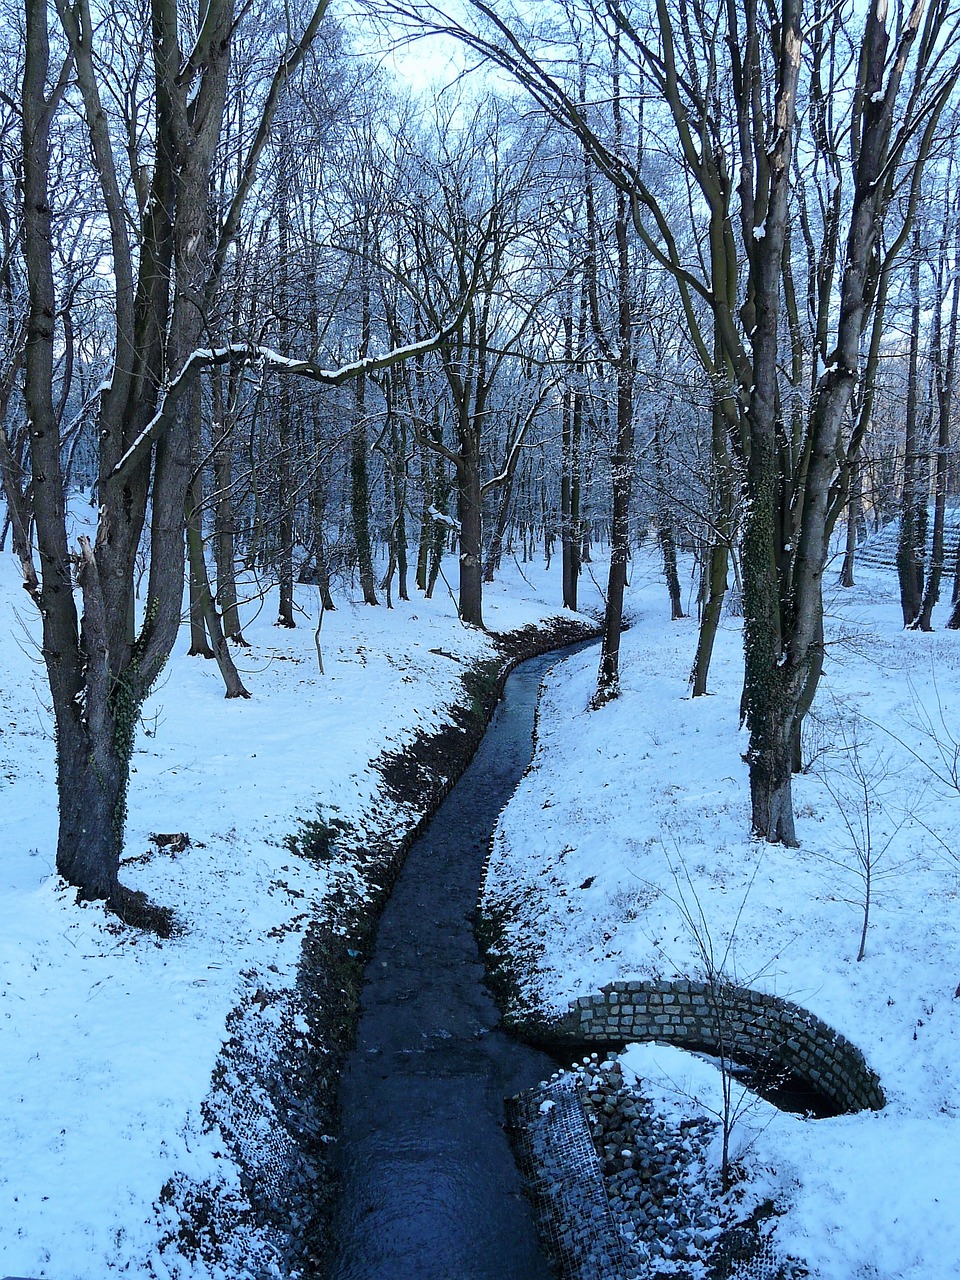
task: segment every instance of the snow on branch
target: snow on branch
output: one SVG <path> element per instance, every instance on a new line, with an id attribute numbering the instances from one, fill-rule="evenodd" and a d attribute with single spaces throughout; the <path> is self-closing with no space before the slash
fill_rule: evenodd
<path id="1" fill-rule="evenodd" d="M 131 444 L 114 467 L 110 475 L 111 480 L 123 480 L 146 456 L 171 423 L 180 398 L 191 385 L 200 369 L 234 362 L 249 366 L 258 365 L 305 378 L 325 386 L 339 386 L 348 381 L 390 368 L 409 358 L 432 351 L 447 341 L 461 327 L 469 301 L 469 295 L 452 324 L 430 338 L 392 350 L 382 355 L 369 356 L 332 369 L 324 368 L 311 361 L 286 357 L 270 348 L 255 344 L 236 343 L 216 348 L 200 348 L 191 353 L 178 374 L 168 383 L 161 396 L 156 413 Z"/>
<path id="2" fill-rule="evenodd" d="M 445 525 L 459 534 L 461 530 L 461 523 L 450 515 L 439 510 L 436 506 L 431 504 L 428 508 L 427 513 L 435 522 Z"/>

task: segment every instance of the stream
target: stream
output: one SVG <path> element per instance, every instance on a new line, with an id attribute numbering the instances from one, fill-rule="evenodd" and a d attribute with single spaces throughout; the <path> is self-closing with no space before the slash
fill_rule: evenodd
<path id="1" fill-rule="evenodd" d="M 534 1085 L 556 1069 L 551 1058 L 508 1037 L 499 1027 L 499 1012 L 487 987 L 471 924 L 492 827 L 531 759 L 534 716 L 542 674 L 559 659 L 555 651 L 524 662 L 509 676 L 503 698 L 473 761 L 411 849 L 380 922 L 375 950 L 366 972 L 356 1047 L 348 1059 L 341 1086 L 342 1127 L 338 1143 L 339 1204 L 335 1225 L 334 1280 L 550 1280 L 503 1127 L 503 1098 Z"/>

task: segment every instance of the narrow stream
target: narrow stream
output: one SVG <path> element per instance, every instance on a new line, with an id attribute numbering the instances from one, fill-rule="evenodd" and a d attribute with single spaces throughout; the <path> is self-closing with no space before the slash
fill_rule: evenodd
<path id="1" fill-rule="evenodd" d="M 498 1027 L 499 1013 L 486 985 L 471 926 L 488 841 L 497 817 L 531 758 L 533 720 L 541 677 L 558 658 L 553 652 L 523 663 L 508 679 L 504 698 L 471 765 L 411 850 L 381 920 L 375 951 L 366 973 L 357 1043 L 345 1069 L 341 1091 L 342 1125 L 337 1159 L 342 1183 L 335 1238 L 334 1280 L 550 1280 L 502 1125 L 504 1097 L 536 1084 L 556 1068 L 550 1058 L 507 1037 Z"/>

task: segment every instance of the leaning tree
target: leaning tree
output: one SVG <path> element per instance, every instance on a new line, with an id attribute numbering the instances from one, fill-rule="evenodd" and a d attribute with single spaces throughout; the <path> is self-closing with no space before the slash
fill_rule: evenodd
<path id="1" fill-rule="evenodd" d="M 23 384 L 38 565 L 30 546 L 21 544 L 24 585 L 39 609 L 55 727 L 60 821 L 56 868 L 86 898 L 103 899 L 122 912 L 130 899 L 118 882 L 130 757 L 139 710 L 171 652 L 180 624 L 184 576 L 184 511 L 194 467 L 196 417 L 192 392 L 200 369 L 259 361 L 330 386 L 391 365 L 411 352 L 396 351 L 331 370 L 242 341 L 211 345 L 208 324 L 278 104 L 319 33 L 329 2 L 321 0 L 296 32 L 281 22 L 257 117 L 247 132 L 225 213 L 212 236 L 211 176 L 222 138 L 232 47 L 243 24 L 259 23 L 262 34 L 276 29 L 249 5 L 209 0 L 192 24 L 175 0 L 150 0 L 93 10 L 88 0 L 26 0 L 24 59 L 22 67 L 22 251 L 27 281 Z M 98 451 L 97 532 L 71 546 L 56 404 L 58 347 L 62 332 L 62 310 L 53 252 L 58 192 L 51 181 L 53 122 L 67 109 L 83 114 L 90 181 L 110 241 L 99 272 L 112 317 L 112 363 L 92 413 Z M 137 556 L 148 528 L 150 556 L 145 606 L 135 617 L 134 590 Z M 416 349 L 428 349 L 448 336 L 448 328 Z"/>

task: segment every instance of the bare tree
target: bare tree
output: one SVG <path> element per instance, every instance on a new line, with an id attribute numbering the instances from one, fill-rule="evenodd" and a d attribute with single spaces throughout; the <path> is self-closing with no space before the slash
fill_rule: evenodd
<path id="1" fill-rule="evenodd" d="M 860 32 L 830 23 L 831 13 L 815 5 L 809 33 L 813 48 L 830 54 L 831 41 L 844 39 L 853 53 L 846 82 L 842 52 L 835 61 L 829 110 L 844 119 L 851 152 L 830 161 L 849 193 L 844 225 L 825 240 L 819 282 L 840 301 L 823 319 L 827 358 L 819 363 L 795 326 L 786 351 L 811 370 L 812 390 L 806 404 L 796 396 L 799 369 L 781 377 L 782 321 L 790 317 L 789 230 L 798 95 L 824 91 L 806 80 L 802 0 L 785 0 L 770 11 L 749 0 L 709 13 L 687 0 L 657 0 L 651 12 L 619 0 L 592 0 L 564 7 L 564 20 L 629 50 L 638 98 L 655 96 L 664 105 L 655 125 L 689 179 L 695 198 L 686 202 L 662 200 L 615 137 L 586 115 L 564 72 L 563 51 L 548 29 L 531 30 L 525 14 L 471 0 L 476 25 L 457 24 L 427 3 L 407 8 L 408 15 L 458 37 L 512 73 L 548 114 L 581 139 L 602 174 L 629 198 L 635 232 L 675 283 L 693 347 L 719 395 L 733 449 L 743 462 L 746 503 L 742 542 L 745 676 L 743 710 L 751 732 L 749 754 L 753 830 L 768 840 L 796 843 L 791 781 L 800 726 L 815 692 L 823 656 L 821 586 L 831 531 L 846 502 L 849 474 L 863 436 L 856 423 L 851 431 L 847 412 L 863 371 L 862 344 L 871 318 L 880 314 L 891 267 L 909 232 L 923 169 L 958 77 L 953 0 L 918 1 L 909 10 L 890 12 L 885 0 L 871 0 Z M 699 239 L 693 256 L 683 256 L 680 230 L 693 217 Z M 836 150 L 830 131 L 804 139 L 804 151 Z M 894 191 L 902 192 L 900 224 L 890 227 L 889 211 Z M 697 300 L 707 306 L 713 332 L 703 330 Z M 880 337 L 874 324 L 870 354 Z"/>
<path id="2" fill-rule="evenodd" d="M 105 102 L 105 76 L 113 49 L 122 50 L 131 18 L 118 10 L 95 20 L 87 0 L 56 3 L 66 55 L 52 51 L 46 3 L 27 0 L 22 96 L 23 218 L 21 235 L 28 287 L 24 380 L 39 565 L 25 563 L 25 586 L 39 607 L 56 730 L 60 826 L 56 867 L 87 898 L 103 898 L 120 911 L 128 900 L 118 881 L 130 756 L 140 707 L 170 654 L 179 628 L 184 570 L 184 510 L 193 468 L 190 392 L 202 367 L 259 361 L 322 384 L 337 385 L 411 354 L 398 351 L 331 370 L 244 342 L 212 347 L 204 342 L 208 320 L 279 99 L 318 34 L 328 3 L 321 0 L 297 33 L 283 30 L 216 243 L 209 238 L 211 175 L 222 131 L 231 51 L 238 25 L 253 18 L 228 0 L 211 0 L 193 31 L 170 0 L 152 0 L 149 10 L 150 41 L 146 67 L 151 92 L 134 124 L 134 168 L 124 171 Z M 94 413 L 99 455 L 97 534 L 70 550 L 55 398 L 59 311 L 52 253 L 51 142 L 52 122 L 74 79 L 86 122 L 93 177 L 109 234 L 114 328 L 112 366 Z M 135 626 L 133 599 L 137 554 L 149 519 L 150 557 L 146 604 Z M 82 613 L 74 597 L 74 573 L 80 590 Z"/>
<path id="3" fill-rule="evenodd" d="M 485 482 L 483 476 L 484 451 L 496 384 L 521 350 L 539 314 L 543 291 L 528 293 L 520 286 L 531 191 L 538 159 L 537 138 L 510 139 L 508 125 L 494 104 L 488 109 L 478 108 L 468 129 L 457 134 L 455 155 L 445 128 L 441 130 L 431 192 L 421 191 L 407 207 L 408 233 L 419 268 L 411 283 L 423 327 L 433 328 L 470 279 L 478 281 L 464 326 L 439 349 L 453 420 L 452 440 L 445 442 L 440 433 L 419 434 L 419 443 L 454 468 L 458 506 L 459 568 L 459 609 L 462 622 L 482 628 L 483 534 L 483 494 L 513 479 L 510 457 L 520 448 L 531 414 L 522 419 L 503 465 Z M 546 393 L 542 388 L 534 401 L 534 416 Z"/>

